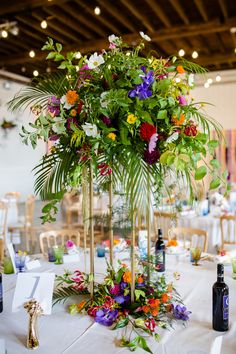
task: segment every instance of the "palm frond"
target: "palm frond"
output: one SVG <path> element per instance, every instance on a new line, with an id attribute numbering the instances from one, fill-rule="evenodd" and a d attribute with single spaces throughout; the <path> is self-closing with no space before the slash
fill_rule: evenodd
<path id="1" fill-rule="evenodd" d="M 203 68 L 203 67 L 196 63 L 191 62 L 184 58 L 180 58 L 182 59 L 178 59 L 175 63 L 183 66 L 186 71 L 193 73 L 199 74 L 203 74 L 207 72 L 207 69 Z"/>
<path id="2" fill-rule="evenodd" d="M 57 304 L 58 303 L 65 302 L 69 298 L 73 296 L 85 295 L 89 294 L 88 290 L 87 289 L 83 290 L 80 290 L 80 291 L 72 287 L 65 286 L 61 286 L 61 287 L 54 290 L 53 297 L 53 306 Z"/>
<path id="3" fill-rule="evenodd" d="M 65 75 L 61 72 L 57 72 L 52 74 L 41 77 L 39 81 L 33 81 L 30 86 L 23 88 L 12 100 L 8 102 L 8 109 L 14 112 L 18 111 L 20 109 L 25 109 L 33 104 L 34 106 L 39 105 L 45 107 L 47 103 L 50 96 L 54 95 L 58 97 L 62 96 L 66 93 L 68 89 L 70 84 Z"/>

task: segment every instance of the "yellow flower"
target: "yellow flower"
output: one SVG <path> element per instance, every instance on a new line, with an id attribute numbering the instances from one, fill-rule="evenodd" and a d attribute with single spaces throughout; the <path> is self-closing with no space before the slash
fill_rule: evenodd
<path id="1" fill-rule="evenodd" d="M 76 109 L 72 109 L 70 112 L 70 114 L 73 118 L 74 117 L 78 114 L 77 113 Z"/>
<path id="2" fill-rule="evenodd" d="M 111 132 L 111 133 L 108 134 L 107 137 L 112 140 L 115 141 L 116 139 L 116 134 Z"/>
<path id="3" fill-rule="evenodd" d="M 135 115 L 130 113 L 131 114 L 128 114 L 127 118 L 127 122 L 130 124 L 134 124 L 136 122 L 137 118 Z"/>

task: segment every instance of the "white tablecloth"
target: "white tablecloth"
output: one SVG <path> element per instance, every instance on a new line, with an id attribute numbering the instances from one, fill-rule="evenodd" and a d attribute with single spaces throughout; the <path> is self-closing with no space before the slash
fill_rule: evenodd
<path id="1" fill-rule="evenodd" d="M 167 256 L 167 273 L 177 271 L 181 273 L 181 277 L 177 284 L 177 288 L 183 298 L 186 305 L 192 312 L 191 318 L 186 328 L 179 324 L 175 324 L 175 330 L 160 330 L 162 342 L 158 343 L 151 339 L 147 341 L 155 354 L 186 354 L 190 351 L 197 350 L 209 353 L 212 341 L 222 333 L 212 331 L 212 306 L 211 302 L 212 292 L 211 288 L 216 278 L 216 264 L 204 261 L 200 267 L 194 267 L 186 257 L 177 262 L 175 256 Z M 40 354 L 76 354 L 80 353 L 85 354 L 129 354 L 129 349 L 118 347 L 118 340 L 121 336 L 123 330 L 113 331 L 96 323 L 88 316 L 77 315 L 73 316 L 66 312 L 66 305 L 55 305 L 50 316 L 44 316 L 39 319 L 39 331 L 40 347 L 36 352 Z M 16 275 L 3 275 L 4 297 L 4 312 L 0 314 L 0 338 L 5 338 L 7 351 L 8 354 L 29 353 L 25 346 L 28 320 L 25 310 L 15 313 L 11 313 L 11 308 L 16 279 Z M 223 342 L 221 354 L 236 354 L 236 280 L 231 279 L 231 268 L 225 267 L 225 280 L 230 289 L 230 328 L 228 332 L 223 334 Z M 49 272 L 62 273 L 64 268 L 84 270 L 84 262 L 81 258 L 79 264 L 54 265 L 46 262 L 42 262 L 41 272 Z M 100 273 L 104 272 L 105 266 L 104 258 L 96 258 L 96 272 Z M 139 349 L 134 353 L 143 354 L 143 350 Z"/>

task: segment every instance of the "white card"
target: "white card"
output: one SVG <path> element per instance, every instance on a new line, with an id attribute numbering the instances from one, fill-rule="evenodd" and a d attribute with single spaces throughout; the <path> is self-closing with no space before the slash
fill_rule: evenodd
<path id="1" fill-rule="evenodd" d="M 29 270 L 35 269 L 41 267 L 41 262 L 40 264 L 39 260 L 34 260 L 27 262 L 25 265 L 26 269 Z"/>
<path id="2" fill-rule="evenodd" d="M 40 304 L 43 310 L 43 314 L 51 314 L 52 302 L 52 297 L 54 285 L 54 281 L 55 275 L 54 273 L 18 273 L 17 281 L 13 300 L 12 307 L 12 311 L 16 312 L 23 308 L 24 304 L 31 299 L 36 299 Z"/>
<path id="3" fill-rule="evenodd" d="M 63 262 L 65 263 L 78 262 L 79 260 L 79 255 L 77 254 L 70 254 L 72 255 L 67 254 L 69 255 L 64 255 L 63 258 Z"/>
<path id="4" fill-rule="evenodd" d="M 0 354 L 6 354 L 5 341 L 3 338 L 0 338 Z"/>
<path id="5" fill-rule="evenodd" d="M 7 247 L 9 254 L 9 255 L 11 259 L 14 271 L 14 273 L 17 273 L 17 270 L 15 264 L 15 252 L 13 246 L 13 244 L 11 243 L 7 243 Z"/>

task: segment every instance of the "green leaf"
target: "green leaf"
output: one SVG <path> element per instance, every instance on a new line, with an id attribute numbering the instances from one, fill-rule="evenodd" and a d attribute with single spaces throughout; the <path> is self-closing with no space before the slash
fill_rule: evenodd
<path id="1" fill-rule="evenodd" d="M 124 317 L 126 318 L 123 318 L 117 322 L 113 329 L 114 330 L 121 328 L 123 328 L 127 326 L 129 322 L 129 321 L 128 317 Z"/>
<path id="2" fill-rule="evenodd" d="M 212 180 L 210 184 L 210 190 L 218 188 L 221 184 L 221 180 L 219 178 L 215 178 L 217 179 Z"/>
<path id="3" fill-rule="evenodd" d="M 202 166 L 198 168 L 195 172 L 195 180 L 200 180 L 204 178 L 207 173 L 207 169 L 206 166 Z"/>
<path id="4" fill-rule="evenodd" d="M 135 296 L 136 300 L 139 300 L 140 298 L 140 296 L 145 297 L 145 292 L 141 290 L 137 289 L 135 291 Z"/>
<path id="5" fill-rule="evenodd" d="M 159 99 L 159 104 L 161 109 L 165 108 L 167 106 L 167 102 L 166 99 Z"/>
<path id="6" fill-rule="evenodd" d="M 157 119 L 163 119 L 167 118 L 167 110 L 160 110 L 157 115 Z"/>
<path id="7" fill-rule="evenodd" d="M 179 156 L 179 160 L 180 159 L 187 163 L 191 162 L 190 161 L 190 159 L 189 155 L 185 154 L 179 154 L 178 158 Z"/>
<path id="8" fill-rule="evenodd" d="M 222 173 L 222 177 L 225 179 L 227 179 L 227 178 L 229 174 L 227 170 L 226 170 Z"/>
<path id="9" fill-rule="evenodd" d="M 208 135 L 204 133 L 201 133 L 199 132 L 196 137 L 195 139 L 202 142 L 204 144 L 206 144 L 208 137 Z"/>
<path id="10" fill-rule="evenodd" d="M 169 99 L 168 100 L 169 106 L 174 106 L 175 104 L 175 99 L 171 96 L 167 98 Z"/>
<path id="11" fill-rule="evenodd" d="M 213 148 L 214 149 L 219 146 L 219 141 L 217 140 L 210 140 L 207 144 L 209 148 Z"/>
<path id="12" fill-rule="evenodd" d="M 146 338 L 144 338 L 140 336 L 139 337 L 139 341 L 138 343 L 140 348 L 141 348 L 147 352 L 152 354 L 153 353 L 150 348 L 149 348 L 145 339 Z"/>
<path id="13" fill-rule="evenodd" d="M 51 52 L 47 55 L 46 59 L 54 59 L 57 53 L 53 52 Z"/>
<path id="14" fill-rule="evenodd" d="M 170 157 L 175 157 L 174 153 L 168 150 L 167 151 L 163 153 L 160 157 L 160 163 L 164 165 L 167 164 L 167 159 Z"/>
<path id="15" fill-rule="evenodd" d="M 60 43 L 56 43 L 56 48 L 58 52 L 61 52 L 62 48 L 62 45 Z"/>
<path id="16" fill-rule="evenodd" d="M 210 161 L 210 165 L 215 168 L 217 169 L 220 168 L 220 164 L 218 160 L 217 159 L 213 159 Z"/>
<path id="17" fill-rule="evenodd" d="M 60 64 L 61 65 L 57 67 L 60 69 L 65 69 L 67 67 L 67 63 L 68 62 L 64 61 Z"/>
<path id="18" fill-rule="evenodd" d="M 56 61 L 60 61 L 65 59 L 63 55 L 59 54 L 56 54 L 54 60 Z"/>

